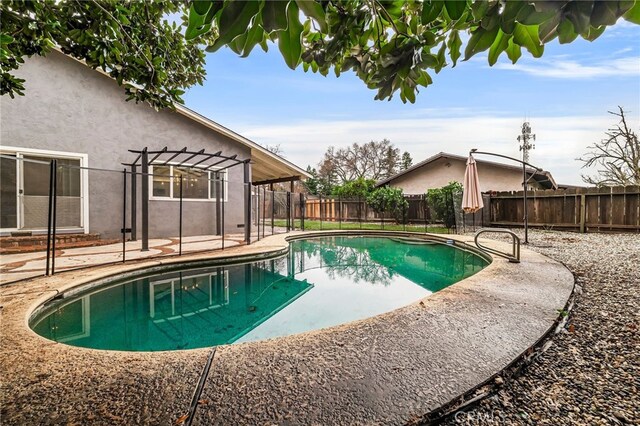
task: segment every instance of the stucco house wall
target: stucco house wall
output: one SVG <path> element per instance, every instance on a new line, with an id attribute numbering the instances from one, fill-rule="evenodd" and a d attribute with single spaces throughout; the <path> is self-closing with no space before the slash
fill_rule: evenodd
<path id="1" fill-rule="evenodd" d="M 402 189 L 404 193 L 410 195 L 423 194 L 429 189 L 442 187 L 453 181 L 463 182 L 467 162 L 456 159 L 442 157 L 391 180 L 388 185 Z M 521 190 L 523 177 L 521 171 L 505 168 L 484 163 L 477 162 L 477 166 L 481 191 L 502 191 Z M 541 186 L 531 179 L 529 187 L 537 190 Z"/>
<path id="2" fill-rule="evenodd" d="M 124 91 L 110 78 L 56 51 L 52 51 L 46 58 L 36 57 L 27 60 L 16 74 L 26 80 L 26 96 L 13 99 L 3 95 L 0 101 L 0 146 L 40 149 L 87 154 L 88 167 L 121 170 L 137 156 L 128 149 L 161 149 L 166 146 L 170 149 L 180 149 L 185 146 L 196 151 L 203 148 L 208 152 L 222 151 L 224 155 L 237 155 L 239 159 L 250 158 L 250 149 L 174 111 L 166 110 L 158 112 L 146 104 L 125 101 Z M 88 179 L 89 231 L 99 233 L 106 237 L 118 236 L 122 225 L 122 174 L 90 171 Z M 215 230 L 215 201 L 184 200 L 183 235 L 213 234 Z M 151 238 L 177 236 L 179 203 L 173 200 L 150 200 L 149 205 L 149 233 Z M 229 170 L 228 200 L 225 204 L 225 228 L 227 232 L 239 232 L 238 225 L 243 223 L 243 166 L 239 165 Z M 140 231 L 140 210 L 138 210 L 138 234 Z M 138 177 L 138 198 L 141 194 L 140 181 Z"/>

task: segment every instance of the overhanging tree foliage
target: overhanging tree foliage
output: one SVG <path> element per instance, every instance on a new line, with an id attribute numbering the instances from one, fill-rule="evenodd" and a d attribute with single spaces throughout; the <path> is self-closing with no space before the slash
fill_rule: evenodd
<path id="1" fill-rule="evenodd" d="M 124 86 L 131 99 L 146 101 L 159 108 L 181 100 L 182 90 L 204 80 L 204 53 L 197 47 L 204 46 L 211 53 L 225 46 L 243 56 L 248 56 L 257 45 L 268 50 L 270 41 L 276 43 L 287 65 L 293 69 L 299 67 L 326 75 L 332 70 L 337 74 L 352 70 L 368 87 L 377 91 L 376 99 L 389 99 L 397 92 L 402 101 L 414 102 L 419 87 L 432 84 L 432 75 L 450 63 L 453 67 L 462 56 L 465 61 L 480 52 L 487 51 L 489 64 L 493 65 L 504 52 L 513 63 L 520 59 L 522 47 L 538 58 L 543 54 L 544 44 L 556 38 L 562 43 L 570 43 L 578 37 L 593 41 L 621 17 L 640 25 L 640 0 L 543 0 L 521 1 L 485 0 L 326 0 L 322 1 L 302 0 L 279 1 L 163 0 L 152 2 L 104 0 L 44 0 L 37 2 L 5 0 L 1 3 L 0 56 L 2 94 L 22 94 L 24 83 L 13 74 L 26 56 L 46 54 L 54 45 L 95 68 L 101 67 Z M 184 15 L 184 25 L 175 25 L 166 19 L 170 16 Z M 461 33 L 469 33 L 470 37 L 463 50 Z"/>
<path id="2" fill-rule="evenodd" d="M 628 124 L 625 115 L 623 108 L 619 106 L 619 112 L 608 112 L 620 119 L 618 124 L 606 132 L 606 139 L 587 147 L 591 150 L 578 160 L 585 163 L 582 167 L 598 167 L 598 173 L 594 176 L 582 175 L 583 181 L 589 184 L 598 186 L 627 185 L 640 185 L 640 143 L 637 135 Z"/>

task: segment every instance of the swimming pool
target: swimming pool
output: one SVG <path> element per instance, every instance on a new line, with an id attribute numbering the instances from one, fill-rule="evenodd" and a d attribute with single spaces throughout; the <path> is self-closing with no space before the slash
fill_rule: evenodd
<path id="1" fill-rule="evenodd" d="M 400 237 L 358 236 L 328 236 L 291 241 L 288 255 L 240 265 L 204 267 L 174 270 L 144 275 L 81 291 L 71 296 L 52 300 L 36 311 L 30 322 L 31 329 L 43 337 L 71 345 L 99 349 L 134 351 L 153 351 L 189 349 L 273 338 L 332 326 L 384 313 L 417 301 L 479 271 L 489 262 L 474 252 L 437 240 Z"/>

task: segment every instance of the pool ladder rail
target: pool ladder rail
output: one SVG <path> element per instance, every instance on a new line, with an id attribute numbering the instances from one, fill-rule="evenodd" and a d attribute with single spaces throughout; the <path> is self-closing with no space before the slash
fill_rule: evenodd
<path id="1" fill-rule="evenodd" d="M 474 238 L 474 244 L 481 250 L 508 259 L 509 262 L 514 263 L 520 263 L 520 238 L 513 232 L 511 230 L 499 228 L 482 228 L 475 233 Z M 512 238 L 512 249 L 511 253 L 504 252 L 490 248 L 479 243 L 478 240 L 479 236 L 484 233 L 501 233 L 510 235 Z"/>

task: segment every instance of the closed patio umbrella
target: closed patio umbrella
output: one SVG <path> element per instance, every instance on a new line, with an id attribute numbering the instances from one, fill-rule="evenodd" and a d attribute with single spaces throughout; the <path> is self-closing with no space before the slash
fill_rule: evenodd
<path id="1" fill-rule="evenodd" d="M 465 213 L 473 213 L 484 207 L 480 188 L 476 162 L 472 155 L 470 154 L 468 159 L 464 177 L 462 207 Z"/>

